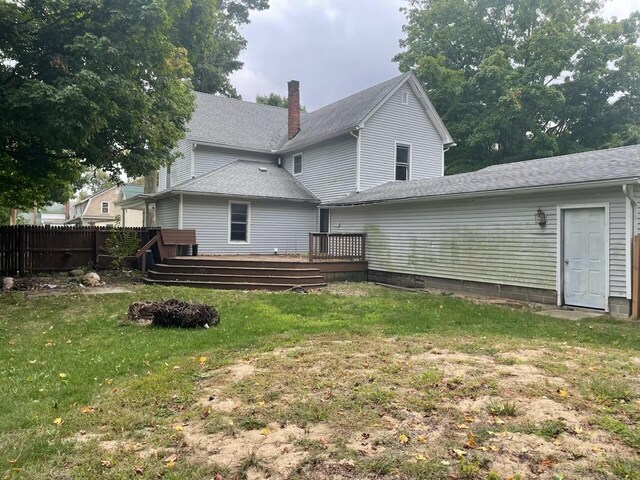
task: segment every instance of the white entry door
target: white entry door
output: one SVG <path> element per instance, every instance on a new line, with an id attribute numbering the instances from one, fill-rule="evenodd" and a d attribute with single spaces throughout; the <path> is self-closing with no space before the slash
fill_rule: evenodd
<path id="1" fill-rule="evenodd" d="M 606 304 L 605 291 L 606 279 L 606 265 L 605 256 L 607 255 L 605 243 L 606 234 L 605 227 L 605 208 L 581 208 L 564 210 L 564 256 L 563 261 L 564 273 L 564 304 L 599 309 L 604 309 Z"/>

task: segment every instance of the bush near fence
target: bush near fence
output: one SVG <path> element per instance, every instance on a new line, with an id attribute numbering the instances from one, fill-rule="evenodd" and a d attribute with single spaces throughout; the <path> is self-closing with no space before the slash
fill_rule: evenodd
<path id="1" fill-rule="evenodd" d="M 99 255 L 107 254 L 107 240 L 110 235 L 117 230 L 124 230 L 138 233 L 141 247 L 150 239 L 150 231 L 146 228 L 122 228 L 90 226 L 86 227 L 18 225 L 19 226 L 0 226 L 0 275 L 11 276 L 43 272 L 66 271 L 97 264 Z"/>

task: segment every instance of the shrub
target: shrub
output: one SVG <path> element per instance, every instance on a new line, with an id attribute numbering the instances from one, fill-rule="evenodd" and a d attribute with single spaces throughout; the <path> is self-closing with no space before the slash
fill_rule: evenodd
<path id="1" fill-rule="evenodd" d="M 120 228 L 116 228 L 111 230 L 106 242 L 107 253 L 112 257 L 111 265 L 113 269 L 120 270 L 124 268 L 126 259 L 134 255 L 140 247 L 140 239 L 136 231 Z"/>

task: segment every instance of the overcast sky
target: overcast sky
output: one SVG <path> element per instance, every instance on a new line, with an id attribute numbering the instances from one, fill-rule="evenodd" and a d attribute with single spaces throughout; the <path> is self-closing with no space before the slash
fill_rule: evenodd
<path id="1" fill-rule="evenodd" d="M 407 3 L 403 0 L 271 0 L 269 10 L 251 13 L 251 23 L 243 28 L 242 32 L 249 44 L 241 59 L 245 64 L 243 69 L 231 76 L 232 83 L 245 100 L 254 101 L 256 94 L 275 92 L 285 96 L 287 81 L 293 79 L 301 81 L 301 101 L 310 111 L 399 74 L 397 64 L 390 60 L 399 50 L 398 42 L 402 35 L 403 16 L 398 9 Z M 605 6 L 604 15 L 621 18 L 640 8 L 640 0 L 611 0 Z"/>

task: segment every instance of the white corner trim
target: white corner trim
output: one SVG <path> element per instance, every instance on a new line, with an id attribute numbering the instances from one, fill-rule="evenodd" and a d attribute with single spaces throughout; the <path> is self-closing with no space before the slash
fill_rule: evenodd
<path id="1" fill-rule="evenodd" d="M 356 129 L 358 133 L 355 135 L 353 130 L 349 133 L 356 138 L 356 184 L 355 189 L 356 193 L 360 192 L 361 178 L 361 137 L 363 126 Z"/>
<path id="2" fill-rule="evenodd" d="M 604 209 L 605 222 L 604 226 L 605 234 L 605 255 L 604 259 L 605 263 L 605 306 L 604 311 L 609 313 L 610 280 L 610 206 L 607 201 L 606 203 L 594 203 L 576 204 L 558 205 L 557 208 L 557 266 L 556 277 L 557 305 L 561 307 L 564 303 L 563 267 L 564 255 L 563 241 L 564 235 L 564 210 L 575 209 L 602 208 Z"/>
<path id="3" fill-rule="evenodd" d="M 179 195 L 178 216 L 178 228 L 181 229 L 183 228 L 183 193 Z"/>
<path id="4" fill-rule="evenodd" d="M 191 157 L 191 169 L 190 174 L 191 178 L 194 178 L 195 174 L 195 152 L 196 144 L 192 142 L 191 145 L 190 153 Z"/>
<path id="5" fill-rule="evenodd" d="M 227 227 L 228 231 L 227 238 L 229 244 L 249 245 L 251 242 L 251 201 L 232 200 L 228 200 L 228 210 Z M 231 241 L 231 204 L 243 204 L 247 205 L 247 241 Z"/>

